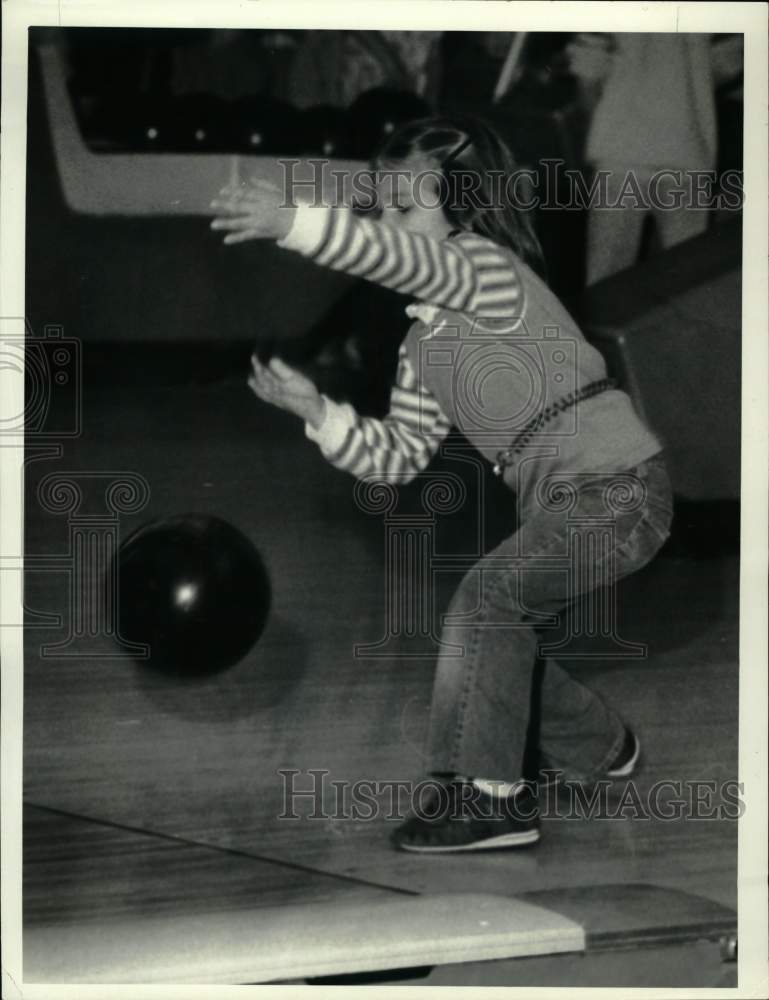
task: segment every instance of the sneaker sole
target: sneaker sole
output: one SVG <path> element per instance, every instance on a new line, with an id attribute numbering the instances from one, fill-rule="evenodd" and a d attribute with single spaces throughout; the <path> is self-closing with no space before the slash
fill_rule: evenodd
<path id="1" fill-rule="evenodd" d="M 606 772 L 609 779 L 630 777 L 633 773 L 640 757 L 641 747 L 640 741 L 634 733 L 634 750 L 633 754 L 626 764 L 619 768 L 609 770 Z"/>
<path id="2" fill-rule="evenodd" d="M 504 834 L 468 844 L 447 846 L 419 845 L 400 843 L 396 845 L 399 849 L 417 853 L 451 853 L 492 849 L 499 848 L 524 846 L 536 842 L 540 839 L 540 832 L 537 828 L 526 832 Z"/>

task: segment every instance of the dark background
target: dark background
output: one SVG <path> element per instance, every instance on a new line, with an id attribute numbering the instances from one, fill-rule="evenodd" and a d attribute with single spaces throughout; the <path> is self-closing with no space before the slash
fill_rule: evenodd
<path id="1" fill-rule="evenodd" d="M 27 211 L 27 317 L 32 335 L 40 336 L 51 323 L 84 344 L 86 383 L 105 379 L 104 365 L 115 365 L 126 380 L 168 384 L 215 384 L 222 379 L 243 380 L 254 347 L 264 358 L 276 352 L 307 371 L 329 396 L 351 400 L 361 412 L 381 415 L 386 411 L 398 347 L 407 329 L 403 297 L 367 283 L 323 270 L 265 240 L 227 248 L 210 232 L 207 218 L 192 216 L 88 216 L 70 211 L 62 197 L 42 90 L 38 43 L 54 41 L 68 66 L 68 88 L 84 143 L 107 162 L 114 153 L 255 152 L 248 139 L 256 132 L 262 138 L 261 155 L 323 156 L 366 158 L 381 138 L 384 124 L 429 111 L 469 110 L 492 121 L 510 143 L 522 165 L 537 168 L 545 158 L 563 158 L 567 167 L 586 169 L 582 152 L 590 113 L 563 54 L 571 36 L 564 33 L 530 34 L 517 80 L 498 105 L 490 100 L 511 35 L 496 36 L 490 49 L 486 33 L 445 32 L 436 46 L 429 85 L 417 96 L 399 66 L 388 66 L 386 82 L 364 91 L 346 105 L 328 103 L 339 81 L 331 74 L 328 95 L 294 71 L 298 45 L 311 35 L 363 36 L 366 45 L 377 32 L 235 32 L 151 29 L 32 29 L 30 49 Z M 707 463 L 729 461 L 729 472 L 716 477 L 699 456 L 693 459 L 706 496 L 732 495 L 732 489 L 712 485 L 733 478 L 739 443 L 738 380 L 739 343 L 720 319 L 717 351 L 696 289 L 739 263 L 739 220 L 726 220 L 731 236 L 715 216 L 705 237 L 656 257 L 651 233 L 642 250 L 642 267 L 585 291 L 585 212 L 541 210 L 535 222 L 545 252 L 550 285 L 599 343 L 615 375 L 639 389 L 638 370 L 646 372 L 635 400 L 654 418 L 655 396 L 674 440 L 701 441 L 703 407 L 715 429 L 709 439 L 734 442 L 731 448 L 711 449 Z M 741 167 L 741 104 L 732 87 L 716 91 L 719 128 L 719 171 Z M 730 516 L 719 532 L 736 540 L 736 519 Z M 707 547 L 714 534 L 705 523 L 699 540 Z"/>
<path id="2" fill-rule="evenodd" d="M 366 369 L 378 364 L 386 377 L 405 328 L 401 297 L 339 275 L 327 274 L 264 242 L 225 251 L 201 218 L 90 218 L 71 214 L 61 198 L 41 90 L 36 43 L 53 39 L 66 52 L 70 92 L 84 140 L 94 152 L 230 151 L 321 156 L 331 142 L 334 156 L 368 157 L 381 137 L 381 123 L 432 111 L 469 110 L 490 120 L 508 139 L 521 165 L 537 168 L 543 158 L 563 158 L 567 167 L 581 168 L 588 114 L 563 55 L 568 33 L 529 35 L 518 80 L 498 105 L 490 100 L 509 36 L 497 37 L 493 50 L 483 41 L 489 33 L 444 32 L 436 48 L 430 84 L 422 96 L 409 92 L 395 67 L 387 84 L 369 89 L 345 108 L 326 104 L 298 106 L 291 70 L 301 32 L 240 31 L 224 45 L 221 31 L 149 29 L 33 29 L 30 64 L 27 217 L 27 314 L 34 332 L 50 322 L 85 340 L 131 341 L 208 340 L 220 345 L 242 340 L 269 353 L 276 346 L 295 359 L 313 360 L 329 341 L 342 345 L 363 320 L 366 326 Z M 540 211 L 535 224 L 544 249 L 551 287 L 579 317 L 584 283 L 585 220 L 583 211 Z M 721 170 L 741 166 L 740 104 L 724 92 L 718 95 Z M 258 150 L 248 144 L 255 130 L 263 141 Z M 301 300 L 291 293 L 301 286 Z"/>

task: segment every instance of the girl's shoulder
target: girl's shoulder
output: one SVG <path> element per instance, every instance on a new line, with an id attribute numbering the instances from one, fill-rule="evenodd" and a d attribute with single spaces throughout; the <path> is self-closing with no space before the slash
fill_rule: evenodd
<path id="1" fill-rule="evenodd" d="M 471 230 L 455 229 L 449 235 L 449 239 L 455 244 L 469 248 L 476 247 L 490 249 L 494 249 L 502 253 L 512 253 L 512 250 L 503 246 L 489 237 Z"/>
<path id="2" fill-rule="evenodd" d="M 470 230 L 455 230 L 449 237 L 451 243 L 459 247 L 471 257 L 476 258 L 482 263 L 489 263 L 493 262 L 498 266 L 508 266 L 515 270 L 522 262 L 520 258 L 511 247 L 501 244 L 490 237 Z"/>

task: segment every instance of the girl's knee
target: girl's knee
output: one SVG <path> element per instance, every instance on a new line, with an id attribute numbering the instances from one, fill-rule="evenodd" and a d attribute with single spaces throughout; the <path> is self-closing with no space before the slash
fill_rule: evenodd
<path id="1" fill-rule="evenodd" d="M 451 599 L 448 611 L 449 615 L 468 615 L 474 612 L 482 613 L 491 618 L 502 616 L 505 621 L 522 620 L 525 616 L 525 609 L 520 592 L 520 586 L 514 574 L 497 570 L 491 571 L 476 569 L 464 577 Z"/>

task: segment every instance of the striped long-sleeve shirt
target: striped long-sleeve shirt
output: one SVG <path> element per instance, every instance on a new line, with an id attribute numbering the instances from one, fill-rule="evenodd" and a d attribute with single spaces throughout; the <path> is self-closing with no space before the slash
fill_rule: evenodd
<path id="1" fill-rule="evenodd" d="M 383 478 L 397 482 L 408 482 L 427 466 L 450 429 L 449 423 L 435 398 L 417 378 L 404 347 L 400 348 L 396 382 L 391 393 L 389 414 L 382 420 L 360 416 L 350 404 L 339 404 L 325 397 L 326 411 L 324 422 L 318 431 L 306 424 L 307 436 L 318 443 L 324 455 L 333 465 L 360 478 Z"/>
<path id="2" fill-rule="evenodd" d="M 303 205 L 298 208 L 292 229 L 279 245 L 298 252 L 324 266 L 372 281 L 422 301 L 407 308 L 407 313 L 429 327 L 438 307 L 494 320 L 516 317 L 522 307 L 521 283 L 508 255 L 488 239 L 466 231 L 451 239 L 439 240 L 359 217 L 349 210 Z M 334 465 L 360 478 L 381 478 L 405 483 L 426 467 L 450 429 L 449 421 L 429 389 L 420 381 L 402 345 L 388 415 L 382 420 L 360 416 L 349 404 L 338 404 L 326 398 L 326 418 L 318 431 L 308 425 L 305 433 L 319 444 L 325 457 Z"/>

